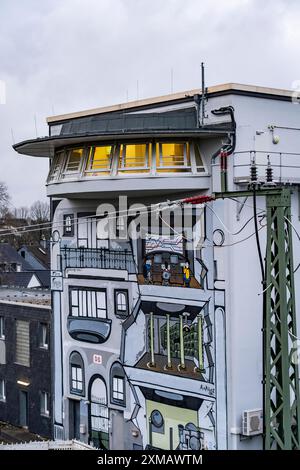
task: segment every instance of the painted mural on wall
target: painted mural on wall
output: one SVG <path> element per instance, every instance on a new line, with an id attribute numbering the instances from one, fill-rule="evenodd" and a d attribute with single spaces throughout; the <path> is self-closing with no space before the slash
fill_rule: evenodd
<path id="1" fill-rule="evenodd" d="M 111 449 L 175 449 L 188 450 L 211 449 L 216 447 L 216 426 L 214 346 L 212 315 L 214 308 L 211 292 L 207 288 L 208 260 L 201 257 L 200 249 L 188 250 L 183 236 L 169 237 L 158 233 L 149 235 L 143 243 L 139 240 L 120 242 L 116 248 L 116 240 L 98 246 L 97 241 L 89 240 L 89 232 L 93 238 L 97 233 L 87 218 L 87 240 L 76 249 L 76 238 L 82 235 L 82 229 L 75 228 L 73 242 L 66 245 L 64 239 L 54 249 L 54 256 L 60 251 L 63 281 L 57 290 L 61 298 L 64 377 L 63 401 L 64 415 L 61 425 L 65 437 L 74 437 L 94 444 L 96 448 Z M 80 223 L 85 222 L 81 216 Z"/>

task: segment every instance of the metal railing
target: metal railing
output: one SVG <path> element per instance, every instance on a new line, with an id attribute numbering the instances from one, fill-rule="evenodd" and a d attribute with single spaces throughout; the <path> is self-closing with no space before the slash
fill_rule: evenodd
<path id="1" fill-rule="evenodd" d="M 61 264 L 62 270 L 69 268 L 85 268 L 108 269 L 125 270 L 132 274 L 136 272 L 136 269 L 133 254 L 128 250 L 120 251 L 122 250 L 113 250 L 105 248 L 77 248 L 61 247 Z"/>
<path id="2" fill-rule="evenodd" d="M 273 178 L 275 182 L 292 182 L 300 179 L 300 153 L 253 150 L 249 150 L 245 151 L 239 151 L 234 153 L 233 163 L 234 177 L 237 180 L 250 180 L 250 167 L 252 162 L 254 162 L 257 168 L 257 172 L 258 180 L 264 181 L 267 167 L 268 167 L 268 161 L 273 171 Z"/>

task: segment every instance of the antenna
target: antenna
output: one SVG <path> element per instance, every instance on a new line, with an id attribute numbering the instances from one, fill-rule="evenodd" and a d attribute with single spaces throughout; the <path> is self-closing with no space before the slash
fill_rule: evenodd
<path id="1" fill-rule="evenodd" d="M 206 95 L 205 78 L 205 71 L 204 64 L 205 63 L 201 62 L 201 84 L 202 92 L 201 96 L 200 113 L 200 126 L 203 126 L 204 124 L 204 118 L 206 118 L 207 117 L 205 113 L 205 106 L 207 98 Z"/>

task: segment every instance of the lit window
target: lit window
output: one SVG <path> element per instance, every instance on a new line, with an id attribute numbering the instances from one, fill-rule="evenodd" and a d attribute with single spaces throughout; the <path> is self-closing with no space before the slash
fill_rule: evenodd
<path id="1" fill-rule="evenodd" d="M 86 170 L 86 174 L 91 175 L 97 175 L 100 171 L 102 175 L 103 174 L 110 174 L 112 155 L 112 146 L 101 146 L 97 147 L 91 147 L 89 151 L 89 156 Z"/>
<path id="2" fill-rule="evenodd" d="M 70 387 L 71 393 L 77 394 L 81 395 L 84 394 L 84 373 L 83 362 L 82 358 L 79 353 L 75 352 L 74 351 L 71 355 L 70 360 Z"/>
<path id="3" fill-rule="evenodd" d="M 184 171 L 190 170 L 190 148 L 189 143 L 161 143 L 157 145 L 157 153 L 156 157 L 157 171 L 160 172 L 164 171 L 169 172 Z"/>
<path id="4" fill-rule="evenodd" d="M 128 314 L 128 292 L 124 290 L 120 291 L 121 290 L 116 290 L 115 293 L 115 301 L 116 315 L 123 316 L 127 316 Z"/>
<path id="5" fill-rule="evenodd" d="M 106 303 L 106 292 L 102 290 L 95 290 L 81 289 L 71 288 L 71 296 L 70 315 L 74 317 L 106 318 L 107 314 Z"/>
<path id="6" fill-rule="evenodd" d="M 40 399 L 40 409 L 41 415 L 47 416 L 48 417 L 50 413 L 49 408 L 49 393 L 45 392 L 41 392 Z"/>
<path id="7" fill-rule="evenodd" d="M 121 145 L 120 148 L 119 167 L 119 171 L 125 171 L 132 172 L 138 170 L 139 172 L 143 170 L 149 171 L 149 148 L 152 145 L 140 144 L 132 144 L 128 145 Z"/>
<path id="8" fill-rule="evenodd" d="M 4 322 L 4 318 L 2 315 L 0 318 L 0 339 L 5 339 L 5 333 Z"/>
<path id="9" fill-rule="evenodd" d="M 65 166 L 63 173 L 63 177 L 66 178 L 75 174 L 78 174 L 80 170 L 83 153 L 83 149 L 79 148 L 77 149 L 72 149 L 68 151 L 67 158 Z"/>
<path id="10" fill-rule="evenodd" d="M 48 325 L 45 323 L 41 323 L 40 325 L 40 329 L 39 334 L 40 332 L 39 344 L 40 348 L 47 349 L 48 349 L 49 344 L 48 331 Z"/>
<path id="11" fill-rule="evenodd" d="M 0 379 L 0 400 L 2 401 L 6 401 L 6 396 L 5 383 L 4 379 Z"/>

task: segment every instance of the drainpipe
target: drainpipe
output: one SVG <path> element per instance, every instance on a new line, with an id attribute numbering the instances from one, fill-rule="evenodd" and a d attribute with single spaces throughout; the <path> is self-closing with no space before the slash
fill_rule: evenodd
<path id="1" fill-rule="evenodd" d="M 180 321 L 180 363 L 179 367 L 180 369 L 184 369 L 186 368 L 185 363 L 184 351 L 184 347 L 183 328 L 183 316 L 181 315 L 179 315 Z"/>
<path id="2" fill-rule="evenodd" d="M 171 369 L 172 368 L 171 355 L 170 336 L 170 315 L 168 314 L 166 315 L 167 319 L 167 364 L 166 368 L 169 369 Z"/>
<path id="3" fill-rule="evenodd" d="M 216 158 L 220 155 L 220 167 L 221 187 L 221 191 L 225 193 L 228 189 L 227 174 L 227 160 L 228 156 L 234 152 L 236 144 L 236 123 L 234 115 L 234 109 L 232 106 L 222 107 L 218 109 L 212 110 L 211 113 L 218 116 L 223 115 L 230 114 L 233 132 L 232 137 L 229 143 L 224 145 L 212 155 L 212 164 L 214 163 Z"/>

